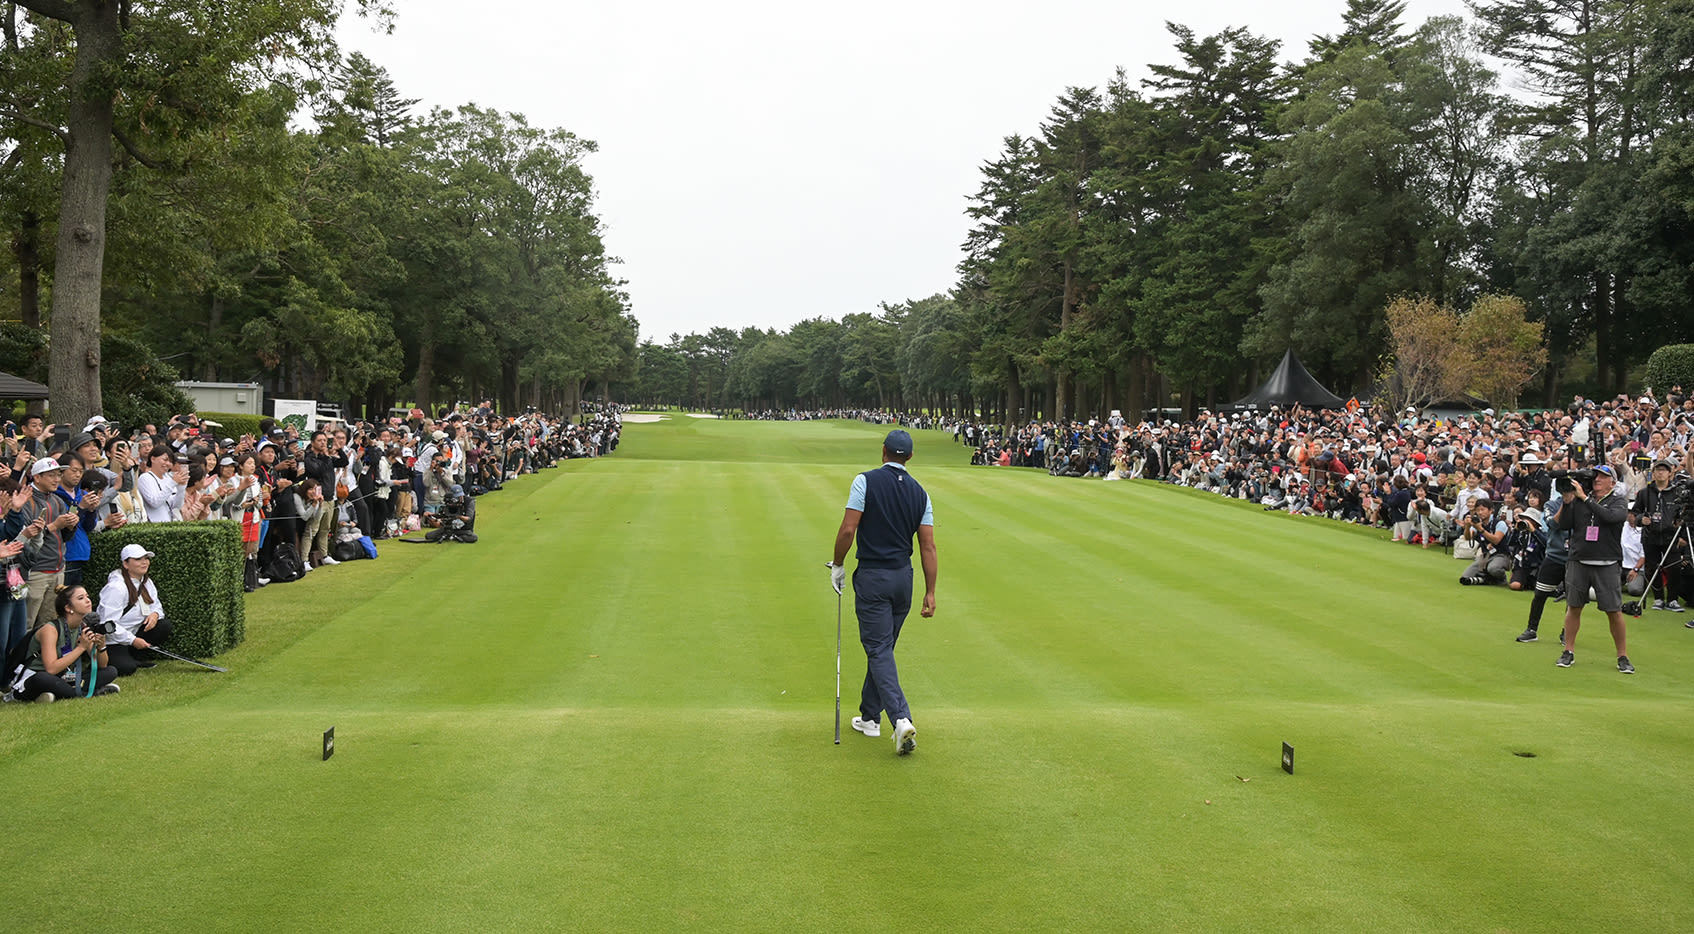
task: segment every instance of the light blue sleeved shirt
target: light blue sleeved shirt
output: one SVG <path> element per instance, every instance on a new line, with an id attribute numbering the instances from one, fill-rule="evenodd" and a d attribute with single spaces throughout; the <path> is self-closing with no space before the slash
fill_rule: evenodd
<path id="1" fill-rule="evenodd" d="M 846 505 L 847 509 L 863 512 L 865 508 L 866 482 L 863 473 L 855 475 L 850 490 L 849 498 Z M 924 513 L 919 525 L 934 526 L 932 503 L 926 491 L 925 495 L 926 499 Z M 903 466 L 894 462 L 889 462 L 886 466 L 892 466 L 898 469 L 905 470 Z"/>

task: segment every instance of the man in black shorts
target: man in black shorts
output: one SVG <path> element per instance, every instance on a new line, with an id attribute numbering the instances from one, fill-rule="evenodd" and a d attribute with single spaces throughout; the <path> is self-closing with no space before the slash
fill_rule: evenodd
<path id="1" fill-rule="evenodd" d="M 1557 663 L 1559 667 L 1570 667 L 1574 661 L 1574 644 L 1580 627 L 1582 608 L 1588 600 L 1589 588 L 1593 588 L 1597 605 L 1608 616 L 1617 654 L 1617 666 L 1621 673 L 1632 674 L 1635 670 L 1627 655 L 1625 629 L 1621 597 L 1622 528 L 1628 517 L 1628 508 L 1623 495 L 1615 490 L 1615 475 L 1610 465 L 1596 466 L 1592 494 L 1585 490 L 1581 481 L 1571 480 L 1572 488 L 1557 520 L 1557 526 L 1569 534 L 1569 557 L 1566 563 L 1567 608 L 1563 649 Z"/>

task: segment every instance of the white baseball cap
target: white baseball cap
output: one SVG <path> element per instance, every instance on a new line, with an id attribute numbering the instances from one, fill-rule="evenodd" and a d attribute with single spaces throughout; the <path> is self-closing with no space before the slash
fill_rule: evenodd
<path id="1" fill-rule="evenodd" d="M 155 553 L 146 550 L 142 545 L 132 543 L 125 546 L 120 553 L 120 561 L 126 561 L 142 557 L 151 558 L 155 557 Z"/>
<path id="2" fill-rule="evenodd" d="M 39 459 L 32 464 L 31 469 L 31 476 L 33 477 L 47 472 L 61 470 L 63 469 L 63 465 L 59 464 L 54 458 L 49 457 Z"/>

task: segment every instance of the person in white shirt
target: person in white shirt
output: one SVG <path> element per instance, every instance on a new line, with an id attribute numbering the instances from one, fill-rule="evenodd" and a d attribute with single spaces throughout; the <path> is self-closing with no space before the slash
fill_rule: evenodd
<path id="1" fill-rule="evenodd" d="M 175 455 L 168 445 L 155 445 L 148 453 L 145 472 L 137 479 L 137 487 L 143 501 L 147 522 L 168 522 L 177 519 L 184 501 L 187 467 L 174 464 Z"/>
<path id="2" fill-rule="evenodd" d="M 120 551 L 120 567 L 112 571 L 100 593 L 99 614 L 101 621 L 115 624 L 114 632 L 106 638 L 109 663 L 116 669 L 119 677 L 127 677 L 140 668 L 153 668 L 154 662 L 134 654 L 169 640 L 172 632 L 172 625 L 165 617 L 155 584 L 151 580 L 149 572 L 154 553 L 133 542 Z"/>

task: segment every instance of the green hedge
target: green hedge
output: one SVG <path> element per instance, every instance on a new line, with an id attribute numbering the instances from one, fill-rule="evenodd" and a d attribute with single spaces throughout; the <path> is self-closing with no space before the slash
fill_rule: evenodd
<path id="1" fill-rule="evenodd" d="M 1673 386 L 1681 385 L 1685 393 L 1694 391 L 1694 344 L 1663 345 L 1650 356 L 1647 363 L 1646 378 L 1647 384 L 1661 401 Z"/>
<path id="2" fill-rule="evenodd" d="M 244 637 L 245 610 L 243 585 L 244 553 L 239 523 L 231 520 L 138 524 L 95 535 L 83 582 L 96 598 L 111 571 L 119 566 L 118 554 L 126 544 L 139 544 L 156 554 L 150 571 L 174 631 L 169 648 L 179 653 L 202 658 L 215 656 L 241 643 Z"/>
<path id="3" fill-rule="evenodd" d="M 239 440 L 244 433 L 258 437 L 261 416 L 242 413 L 196 412 L 198 417 L 217 422 L 222 426 L 209 433 L 217 438 L 227 437 Z"/>

